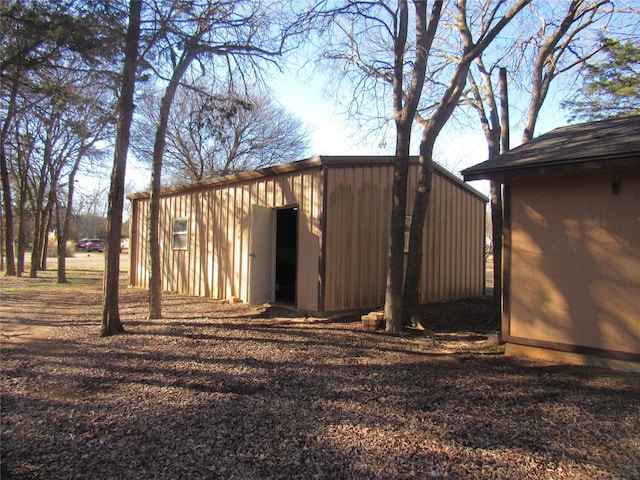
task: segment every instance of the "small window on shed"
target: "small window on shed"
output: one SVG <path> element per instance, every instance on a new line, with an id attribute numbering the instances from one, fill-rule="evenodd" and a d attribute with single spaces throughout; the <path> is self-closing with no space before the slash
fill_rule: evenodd
<path id="1" fill-rule="evenodd" d="M 172 249 L 177 250 L 187 250 L 188 244 L 188 218 L 184 217 L 179 218 L 175 218 L 172 223 Z"/>

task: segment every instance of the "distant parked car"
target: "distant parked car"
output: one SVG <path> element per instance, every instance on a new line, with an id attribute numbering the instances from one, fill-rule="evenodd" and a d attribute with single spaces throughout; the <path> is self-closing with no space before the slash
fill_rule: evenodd
<path id="1" fill-rule="evenodd" d="M 84 239 L 81 239 L 75 244 L 76 250 L 86 250 L 86 243 L 91 239 L 87 238 L 82 238 Z"/>
<path id="2" fill-rule="evenodd" d="M 105 246 L 104 242 L 100 239 L 88 239 L 85 244 L 85 248 L 84 249 L 88 252 L 96 251 L 101 252 L 105 251 L 104 250 Z"/>

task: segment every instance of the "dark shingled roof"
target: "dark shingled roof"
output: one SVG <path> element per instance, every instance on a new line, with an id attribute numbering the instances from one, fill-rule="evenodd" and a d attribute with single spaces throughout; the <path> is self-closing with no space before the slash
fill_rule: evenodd
<path id="1" fill-rule="evenodd" d="M 465 181 L 483 179 L 502 180 L 569 172 L 610 168 L 640 168 L 640 116 L 630 116 L 574 125 L 558 128 L 540 136 L 504 154 L 461 171 Z"/>

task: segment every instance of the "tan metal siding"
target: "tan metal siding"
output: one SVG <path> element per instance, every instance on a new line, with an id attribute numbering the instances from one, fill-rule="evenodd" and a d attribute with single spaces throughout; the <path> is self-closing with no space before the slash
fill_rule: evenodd
<path id="1" fill-rule="evenodd" d="M 640 353 L 640 172 L 601 174 L 514 183 L 510 185 L 512 240 L 508 310 L 510 314 L 509 335 L 530 341 L 582 346 L 621 352 Z M 619 192 L 614 194 L 612 187 L 614 181 L 621 181 Z"/>
<path id="2" fill-rule="evenodd" d="M 381 305 L 384 300 L 389 231 L 393 166 L 369 166 L 327 168 L 326 257 L 326 273 L 325 307 L 327 311 Z M 456 182 L 435 170 L 433 178 L 430 206 L 428 210 L 424 236 L 422 281 L 420 292 L 422 301 L 427 302 L 482 295 L 484 291 L 484 237 L 485 201 Z M 417 165 L 410 168 L 408 213 L 410 216 L 415 192 Z"/>
<path id="3" fill-rule="evenodd" d="M 479 296 L 484 293 L 484 226 L 486 202 L 477 196 L 472 194 L 455 181 L 436 170 L 433 175 L 431 197 L 425 225 L 425 231 L 423 243 L 423 262 L 421 280 L 421 299 L 424 303 L 452 299 Z M 411 208 L 415 192 L 411 191 L 410 202 L 408 208 Z"/>
<path id="4" fill-rule="evenodd" d="M 161 200 L 161 245 L 163 268 L 163 289 L 218 298 L 238 297 L 246 301 L 249 297 L 251 205 L 278 208 L 298 206 L 297 306 L 301 309 L 331 311 L 381 305 L 384 299 L 393 170 L 392 164 L 363 158 L 360 165 L 330 158 L 326 165 L 313 161 L 298 169 L 284 166 L 263 176 L 255 173 L 195 188 L 169 190 Z M 421 298 L 423 302 L 482 295 L 484 287 L 484 234 L 485 200 L 436 168 L 426 227 Z M 148 199 L 139 194 L 133 198 L 132 236 L 130 284 L 148 287 L 148 249 L 147 245 Z M 173 219 L 181 216 L 189 217 L 189 247 L 187 251 L 174 251 L 171 247 L 171 226 Z M 412 165 L 410 185 L 415 185 L 417 166 Z M 413 205 L 414 187 L 409 190 L 409 209 Z"/>
<path id="5" fill-rule="evenodd" d="M 327 194 L 326 231 L 325 310 L 331 311 L 366 306 L 379 305 L 384 297 L 384 292 L 391 198 L 390 192 L 392 169 L 388 167 L 354 167 L 327 169 Z"/>
<path id="6" fill-rule="evenodd" d="M 148 253 L 148 247 L 146 243 L 148 240 L 148 211 L 149 199 L 138 199 L 132 201 L 131 216 L 131 226 L 130 249 L 129 253 L 130 257 L 129 284 L 133 286 L 148 288 L 148 268 L 149 264 Z"/>
<path id="7" fill-rule="evenodd" d="M 320 250 L 322 203 L 322 175 L 320 167 L 302 171 L 279 175 L 168 195 L 161 197 L 160 222 L 161 228 L 160 237 L 162 264 L 163 288 L 168 291 L 220 298 L 237 297 L 248 300 L 249 286 L 250 210 L 252 204 L 273 208 L 298 206 L 298 292 L 297 304 L 298 308 L 316 311 L 318 307 L 318 278 Z M 132 236 L 130 284 L 148 288 L 148 199 L 134 198 L 132 212 L 136 236 Z M 179 217 L 189 217 L 188 250 L 172 250 L 172 220 Z"/>
<path id="8" fill-rule="evenodd" d="M 298 305 L 314 305 L 313 310 L 318 310 L 319 292 L 319 277 L 321 242 L 322 189 L 322 175 L 300 175 L 299 194 L 298 227 L 299 237 L 297 271 L 298 278 L 297 299 Z"/>

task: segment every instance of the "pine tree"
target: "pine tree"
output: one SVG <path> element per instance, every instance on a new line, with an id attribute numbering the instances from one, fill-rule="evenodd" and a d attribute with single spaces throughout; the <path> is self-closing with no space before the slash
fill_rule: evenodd
<path id="1" fill-rule="evenodd" d="M 640 44 L 630 41 L 625 43 L 607 38 L 603 38 L 602 56 L 596 62 L 584 64 L 583 73 L 583 86 L 578 90 L 575 98 L 563 102 L 563 107 L 570 111 L 570 119 L 575 120 L 596 120 L 609 117 L 626 116 L 640 113 Z"/>

